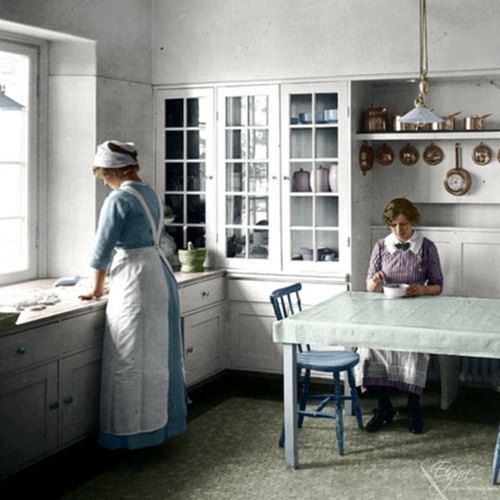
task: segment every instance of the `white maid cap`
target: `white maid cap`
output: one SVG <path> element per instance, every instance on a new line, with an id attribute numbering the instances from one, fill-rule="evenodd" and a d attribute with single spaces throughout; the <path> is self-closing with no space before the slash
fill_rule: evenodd
<path id="1" fill-rule="evenodd" d="M 138 165 L 137 158 L 137 151 L 134 146 L 134 143 L 130 142 L 124 142 L 116 140 L 108 140 L 97 146 L 97 151 L 94 157 L 93 164 L 94 167 L 110 168 L 119 168 L 134 165 Z M 115 145 L 128 153 L 125 153 L 114 151 L 110 148 L 110 144 Z"/>

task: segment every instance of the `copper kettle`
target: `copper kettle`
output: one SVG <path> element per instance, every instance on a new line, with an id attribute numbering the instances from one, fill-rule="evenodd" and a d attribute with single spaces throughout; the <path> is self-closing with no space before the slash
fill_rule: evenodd
<path id="1" fill-rule="evenodd" d="M 370 132 L 387 131 L 387 125 L 388 109 L 385 107 L 372 105 L 364 111 L 364 132 Z"/>

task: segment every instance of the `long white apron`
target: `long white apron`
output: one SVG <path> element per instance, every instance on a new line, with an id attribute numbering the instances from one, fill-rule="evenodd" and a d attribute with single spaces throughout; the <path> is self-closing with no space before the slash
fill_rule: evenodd
<path id="1" fill-rule="evenodd" d="M 169 294 L 163 267 L 163 261 L 170 268 L 158 245 L 163 223 L 161 216 L 156 226 L 150 210 L 140 193 L 128 185 L 120 188 L 135 196 L 144 208 L 154 236 L 155 246 L 133 249 L 117 249 L 110 271 L 110 291 L 106 311 L 107 326 L 103 349 L 103 362 L 101 386 L 101 431 L 115 435 L 129 435 L 153 431 L 164 427 L 168 420 L 168 388 L 169 384 L 168 349 L 169 344 L 168 317 Z"/>

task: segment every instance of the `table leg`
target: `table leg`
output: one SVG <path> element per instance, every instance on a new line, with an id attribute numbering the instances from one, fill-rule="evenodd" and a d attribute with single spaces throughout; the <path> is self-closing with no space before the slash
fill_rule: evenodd
<path id="1" fill-rule="evenodd" d="M 283 360 L 284 382 L 284 414 L 285 436 L 285 454 L 287 467 L 297 468 L 298 464 L 297 427 L 297 384 L 296 361 L 296 344 L 283 344 Z"/>

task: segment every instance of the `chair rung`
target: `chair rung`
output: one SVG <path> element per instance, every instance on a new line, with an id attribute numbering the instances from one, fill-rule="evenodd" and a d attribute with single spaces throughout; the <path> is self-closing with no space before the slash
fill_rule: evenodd
<path id="1" fill-rule="evenodd" d="M 307 398 L 308 400 L 315 399 L 320 399 L 322 400 L 328 398 L 332 401 L 339 400 L 344 401 L 349 400 L 353 400 L 353 397 L 351 396 L 339 395 L 341 396 L 333 396 L 330 394 L 320 394 L 316 395 L 308 394 Z"/>
<path id="2" fill-rule="evenodd" d="M 298 411 L 297 413 L 304 416 L 318 418 L 323 418 L 336 419 L 336 414 L 332 413 L 320 412 L 302 411 Z"/>

